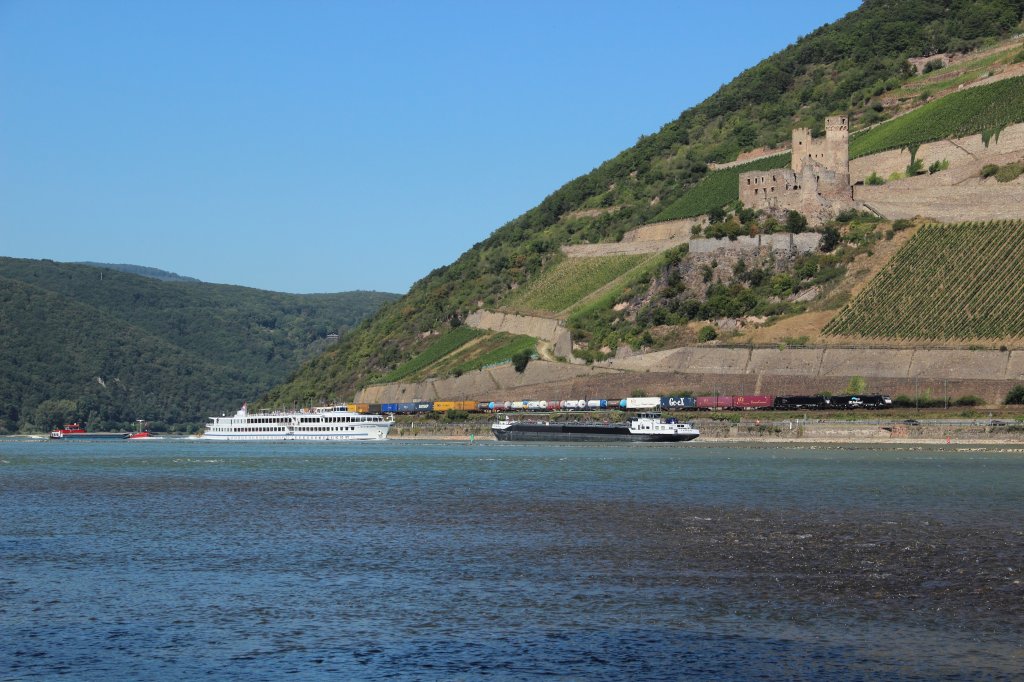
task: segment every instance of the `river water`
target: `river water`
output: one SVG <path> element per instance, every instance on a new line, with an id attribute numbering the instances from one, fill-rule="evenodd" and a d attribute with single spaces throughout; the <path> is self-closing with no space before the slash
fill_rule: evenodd
<path id="1" fill-rule="evenodd" d="M 984 449 L 733 446 L 702 444 L 639 447 L 389 441 L 363 444 L 221 444 L 179 439 L 142 443 L 59 443 L 0 440 L 0 679 L 282 679 L 836 679 L 1011 679 L 1024 668 L 1024 452 Z"/>

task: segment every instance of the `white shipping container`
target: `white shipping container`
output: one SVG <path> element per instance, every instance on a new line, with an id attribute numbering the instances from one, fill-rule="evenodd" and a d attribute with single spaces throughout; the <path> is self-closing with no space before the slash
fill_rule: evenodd
<path id="1" fill-rule="evenodd" d="M 632 397 L 626 399 L 626 408 L 639 410 L 646 409 L 656 409 L 661 407 L 661 397 Z"/>

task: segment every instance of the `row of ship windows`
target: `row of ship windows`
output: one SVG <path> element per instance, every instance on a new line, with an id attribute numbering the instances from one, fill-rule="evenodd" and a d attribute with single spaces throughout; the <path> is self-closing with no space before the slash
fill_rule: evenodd
<path id="1" fill-rule="evenodd" d="M 215 427 L 210 431 L 215 432 L 238 433 L 284 432 L 288 430 L 283 427 Z M 355 426 L 339 427 L 295 427 L 292 431 L 305 432 L 328 432 L 351 431 L 357 430 Z"/>
<path id="2" fill-rule="evenodd" d="M 304 417 L 300 418 L 300 423 L 350 423 L 372 421 L 382 421 L 381 417 Z M 292 419 L 288 417 L 269 417 L 265 418 L 250 418 L 243 423 L 250 424 L 288 424 L 292 423 Z"/>

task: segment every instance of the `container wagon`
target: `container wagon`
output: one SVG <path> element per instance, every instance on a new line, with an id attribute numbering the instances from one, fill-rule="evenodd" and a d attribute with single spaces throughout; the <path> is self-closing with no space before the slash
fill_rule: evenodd
<path id="1" fill-rule="evenodd" d="M 736 409 L 750 410 L 755 409 L 771 409 L 774 404 L 774 397 L 767 395 L 742 395 L 733 397 L 733 407 Z"/>
<path id="2" fill-rule="evenodd" d="M 733 396 L 721 395 L 717 396 L 700 396 L 696 398 L 696 409 L 702 409 L 713 410 L 732 409 L 734 405 L 734 401 Z"/>
<path id="3" fill-rule="evenodd" d="M 461 411 L 472 411 L 476 410 L 477 404 L 475 401 L 435 401 L 433 404 L 433 411 L 436 412 Z"/>
<path id="4" fill-rule="evenodd" d="M 620 407 L 624 407 L 631 410 L 648 410 L 659 409 L 661 406 L 661 397 L 631 397 L 620 401 Z"/>

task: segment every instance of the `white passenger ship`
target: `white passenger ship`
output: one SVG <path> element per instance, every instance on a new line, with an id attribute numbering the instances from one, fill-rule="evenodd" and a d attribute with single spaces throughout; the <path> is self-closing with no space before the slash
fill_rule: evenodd
<path id="1" fill-rule="evenodd" d="M 395 420 L 375 414 L 364 414 L 348 411 L 345 405 L 314 408 L 308 411 L 249 413 L 244 403 L 242 407 L 233 417 L 212 417 L 203 434 L 202 439 L 226 441 L 275 441 L 308 440 L 326 441 L 377 440 L 385 439 Z"/>

